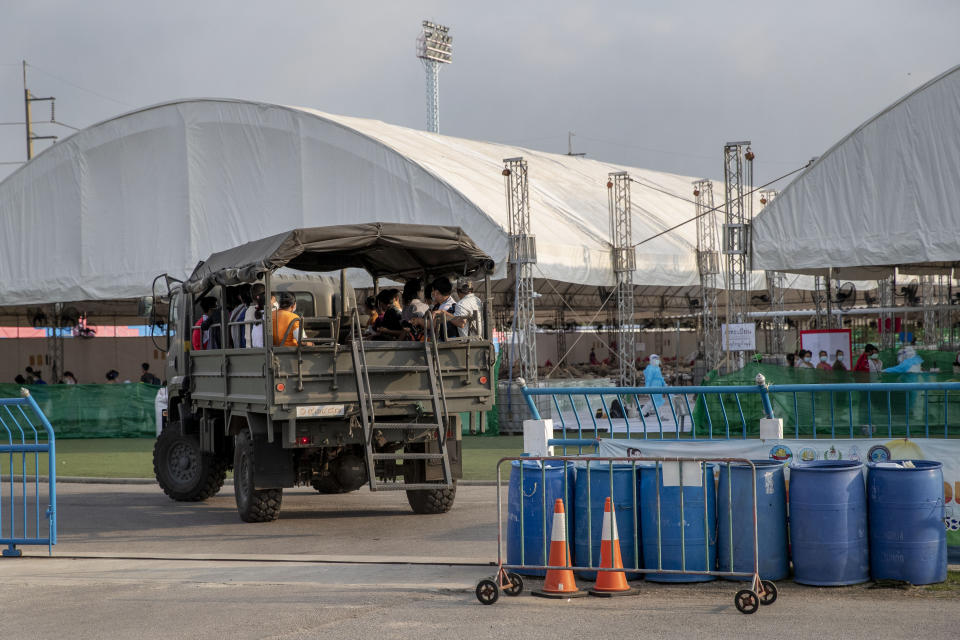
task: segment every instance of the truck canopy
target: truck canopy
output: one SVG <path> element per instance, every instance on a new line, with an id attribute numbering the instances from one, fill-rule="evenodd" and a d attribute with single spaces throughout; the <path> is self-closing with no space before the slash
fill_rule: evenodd
<path id="1" fill-rule="evenodd" d="M 213 254 L 197 266 L 184 287 L 194 293 L 203 292 L 215 285 L 229 286 L 256 281 L 264 273 L 283 267 L 306 271 L 327 272 L 347 268 L 362 268 L 372 276 L 399 279 L 419 276 L 428 273 L 454 273 L 465 276 L 492 271 L 494 262 L 459 227 L 390 223 L 359 224 L 296 229 Z"/>

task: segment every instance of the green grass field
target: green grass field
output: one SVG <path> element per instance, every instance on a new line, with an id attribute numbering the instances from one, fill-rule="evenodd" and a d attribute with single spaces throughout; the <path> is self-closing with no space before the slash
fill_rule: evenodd
<path id="1" fill-rule="evenodd" d="M 131 439 L 81 439 L 59 440 L 56 444 L 58 465 L 57 474 L 63 476 L 121 478 L 153 478 L 152 455 L 154 439 L 150 438 Z M 519 455 L 522 445 L 522 436 L 481 437 L 465 436 L 463 442 L 464 460 L 463 467 L 465 480 L 494 480 L 496 463 L 501 457 Z M 38 456 L 42 474 L 46 468 L 46 456 Z M 33 455 L 27 454 L 28 470 L 32 469 Z M 19 470 L 19 462 L 16 463 L 15 472 Z"/>

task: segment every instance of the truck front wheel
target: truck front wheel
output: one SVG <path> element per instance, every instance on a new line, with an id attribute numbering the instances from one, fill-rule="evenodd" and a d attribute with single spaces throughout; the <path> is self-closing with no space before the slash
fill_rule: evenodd
<path id="1" fill-rule="evenodd" d="M 254 475 L 255 461 L 254 443 L 248 431 L 244 430 L 236 435 L 234 450 L 234 489 L 238 513 L 244 522 L 267 522 L 277 520 L 279 516 L 282 502 L 282 489 L 269 489 L 259 490 L 255 489 Z"/>
<path id="2" fill-rule="evenodd" d="M 201 452 L 198 438 L 192 434 L 180 434 L 180 424 L 175 422 L 167 425 L 156 440 L 153 455 L 153 462 L 155 477 L 165 494 L 177 501 L 203 501 L 217 494 L 224 483 L 227 467 L 226 462 L 213 454 Z"/>

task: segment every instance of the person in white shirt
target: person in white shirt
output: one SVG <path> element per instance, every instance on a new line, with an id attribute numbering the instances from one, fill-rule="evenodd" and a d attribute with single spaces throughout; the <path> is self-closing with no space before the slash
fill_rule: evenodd
<path id="1" fill-rule="evenodd" d="M 438 339 L 442 341 L 458 335 L 459 331 L 452 321 L 456 316 L 457 301 L 452 297 L 453 286 L 448 277 L 441 276 L 434 280 L 431 287 L 431 299 L 434 304 L 433 313 L 435 324 L 442 321 L 446 325 L 437 324 Z"/>
<path id="2" fill-rule="evenodd" d="M 473 292 L 473 283 L 463 279 L 458 283 L 457 292 L 460 298 L 456 305 L 451 323 L 458 328 L 460 337 L 483 336 L 482 307 L 480 299 Z"/>
<path id="3" fill-rule="evenodd" d="M 252 337 L 252 333 L 255 321 L 257 320 L 258 309 L 262 319 L 262 298 L 265 292 L 265 286 L 260 283 L 255 283 L 251 288 L 250 292 L 251 302 L 247 307 L 241 319 L 246 323 L 243 326 L 244 337 L 243 341 L 246 348 L 253 348 Z M 260 347 L 262 347 L 262 327 L 260 330 Z"/>

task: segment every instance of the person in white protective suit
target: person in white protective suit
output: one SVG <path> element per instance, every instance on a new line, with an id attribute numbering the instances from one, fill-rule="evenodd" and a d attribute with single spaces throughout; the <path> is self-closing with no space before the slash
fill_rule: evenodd
<path id="1" fill-rule="evenodd" d="M 897 355 L 898 363 L 897 365 L 883 369 L 883 373 L 921 373 L 923 359 L 917 355 L 913 346 L 907 345 L 899 350 Z"/>
<path id="2" fill-rule="evenodd" d="M 652 353 L 649 359 L 649 363 L 643 372 L 644 380 L 644 388 L 666 387 L 666 383 L 661 371 L 660 365 L 661 363 L 659 355 Z M 665 400 L 664 396 L 659 394 L 650 394 L 651 403 L 646 404 L 643 408 L 643 412 L 645 416 L 651 415 L 658 410 Z"/>
<path id="3" fill-rule="evenodd" d="M 899 373 L 903 374 L 900 379 L 901 382 L 920 382 L 920 376 L 916 374 L 922 373 L 922 358 L 916 354 L 914 347 L 906 345 L 899 350 L 897 355 L 898 363 L 897 365 L 883 369 L 883 373 Z M 907 401 L 910 407 L 910 413 L 913 418 L 919 418 L 923 412 L 923 406 L 920 397 L 920 392 L 912 391 L 907 394 Z"/>

